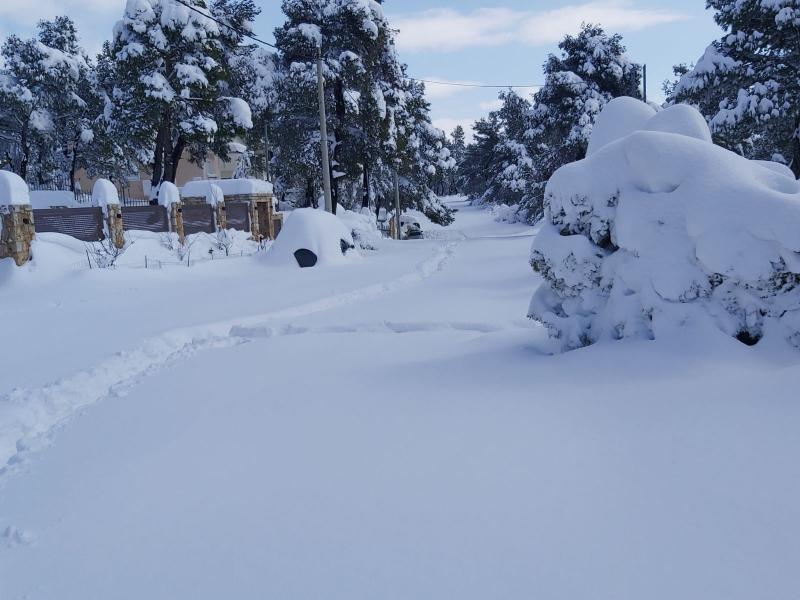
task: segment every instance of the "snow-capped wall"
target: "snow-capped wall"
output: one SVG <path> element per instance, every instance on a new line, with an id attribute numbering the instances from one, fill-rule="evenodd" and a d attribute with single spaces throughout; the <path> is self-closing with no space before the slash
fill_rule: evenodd
<path id="1" fill-rule="evenodd" d="M 210 180 L 199 180 L 186 183 L 181 189 L 181 195 L 185 198 L 205 198 L 207 203 L 215 206 L 224 200 L 224 193 L 220 186 L 214 181 Z"/>
<path id="2" fill-rule="evenodd" d="M 27 185 L 23 179 L 11 171 L 0 170 L 0 205 L 25 205 L 30 204 L 29 190 Z"/>
<path id="3" fill-rule="evenodd" d="M 643 126 L 657 131 L 636 131 L 604 145 L 585 159 L 562 167 L 551 179 L 546 189 L 546 214 L 542 229 L 532 245 L 531 264 L 546 279 L 531 301 L 530 316 L 546 324 L 567 350 L 605 339 L 649 337 L 701 320 L 711 320 L 719 329 L 750 344 L 770 332 L 778 333 L 800 349 L 800 183 L 779 171 L 711 144 L 699 114 L 687 106 L 657 114 Z"/>

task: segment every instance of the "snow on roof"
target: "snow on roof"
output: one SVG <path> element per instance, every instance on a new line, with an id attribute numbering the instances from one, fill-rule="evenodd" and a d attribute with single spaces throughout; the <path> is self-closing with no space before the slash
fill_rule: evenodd
<path id="1" fill-rule="evenodd" d="M 92 200 L 95 205 L 105 209 L 108 205 L 118 205 L 120 204 L 118 192 L 114 184 L 110 181 L 106 179 L 98 179 L 94 184 L 92 191 Z"/>
<path id="2" fill-rule="evenodd" d="M 0 170 L 0 205 L 26 205 L 30 204 L 30 199 L 28 187 L 24 180 L 16 174 L 9 171 Z"/>

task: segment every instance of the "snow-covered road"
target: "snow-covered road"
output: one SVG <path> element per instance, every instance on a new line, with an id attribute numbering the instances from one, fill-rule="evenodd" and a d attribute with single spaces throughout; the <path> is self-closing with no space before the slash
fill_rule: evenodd
<path id="1" fill-rule="evenodd" d="M 447 239 L 394 245 L 351 268 L 346 285 L 322 271 L 291 299 L 274 294 L 258 306 L 208 309 L 168 336 L 147 329 L 141 336 L 175 342 L 160 355 L 156 346 L 136 356 L 137 371 L 121 378 L 114 368 L 98 386 L 103 357 L 77 366 L 89 374 L 71 381 L 60 368 L 28 379 L 28 393 L 50 379 L 106 398 L 54 434 L 51 448 L 22 453 L 0 484 L 0 598 L 61 599 L 375 598 L 710 599 L 786 600 L 800 588 L 800 476 L 800 407 L 797 402 L 800 358 L 773 347 L 748 348 L 709 330 L 652 342 L 603 345 L 553 357 L 544 331 L 523 317 L 536 282 L 526 262 L 531 228 L 493 223 L 488 213 L 462 205 Z M 164 321 L 179 319 L 165 306 Z"/>

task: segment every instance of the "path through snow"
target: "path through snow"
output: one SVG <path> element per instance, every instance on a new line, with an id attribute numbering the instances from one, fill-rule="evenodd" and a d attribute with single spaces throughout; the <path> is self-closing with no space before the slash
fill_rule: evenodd
<path id="1" fill-rule="evenodd" d="M 800 588 L 800 496 L 797 385 L 800 359 L 778 347 L 746 347 L 712 330 L 657 341 L 604 345 L 551 357 L 543 330 L 523 318 L 535 281 L 526 263 L 529 229 L 492 223 L 488 214 L 462 205 L 455 227 L 465 234 L 457 246 L 448 246 L 446 267 L 409 285 L 392 285 L 341 303 L 317 299 L 316 310 L 293 310 L 202 329 L 222 340 L 129 383 L 58 433 L 52 447 L 30 455 L 0 489 L 0 530 L 13 532 L 4 548 L 0 537 L 0 597 L 41 599 L 384 598 L 701 599 L 784 600 Z"/>

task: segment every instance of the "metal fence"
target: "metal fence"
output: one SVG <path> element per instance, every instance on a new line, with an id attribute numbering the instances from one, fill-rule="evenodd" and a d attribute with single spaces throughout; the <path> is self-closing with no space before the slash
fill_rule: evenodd
<path id="1" fill-rule="evenodd" d="M 250 231 L 251 226 L 250 221 L 250 204 L 246 202 L 227 202 L 225 205 L 226 223 L 228 229 L 234 229 L 244 231 Z"/>
<path id="2" fill-rule="evenodd" d="M 169 222 L 167 210 L 164 206 L 154 206 L 146 205 L 144 206 L 122 206 L 123 224 L 124 230 L 135 230 L 157 232 L 169 232 Z"/>
<path id="3" fill-rule="evenodd" d="M 183 222 L 185 235 L 189 235 L 203 232 L 208 233 L 215 233 L 215 219 L 213 207 L 207 204 L 188 204 L 183 206 L 182 211 Z"/>
<path id="4" fill-rule="evenodd" d="M 33 211 L 35 229 L 36 233 L 53 232 L 65 234 L 85 242 L 95 242 L 105 239 L 103 212 L 99 207 L 38 209 Z"/>

